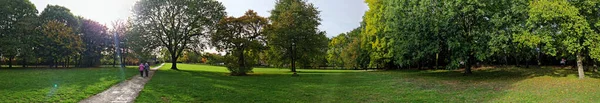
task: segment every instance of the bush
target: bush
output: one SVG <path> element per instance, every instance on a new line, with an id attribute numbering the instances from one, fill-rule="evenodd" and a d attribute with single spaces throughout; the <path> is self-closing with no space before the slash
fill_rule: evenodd
<path id="1" fill-rule="evenodd" d="M 247 73 L 252 71 L 254 64 L 256 64 L 255 57 L 250 55 L 245 55 L 244 58 L 245 65 L 243 68 L 239 62 L 239 58 L 228 54 L 228 55 L 225 56 L 225 60 L 227 69 L 229 70 L 232 76 L 242 76 L 247 75 Z"/>

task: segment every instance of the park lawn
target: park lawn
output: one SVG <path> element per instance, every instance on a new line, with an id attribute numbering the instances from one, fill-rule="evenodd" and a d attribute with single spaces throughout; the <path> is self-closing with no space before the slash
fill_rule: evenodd
<path id="1" fill-rule="evenodd" d="M 121 81 L 128 79 L 140 73 L 134 68 L 128 68 L 124 69 L 116 68 L 45 68 L 20 68 L 10 69 L 2 68 L 0 71 L 0 102 L 10 102 L 8 103 L 23 102 L 76 102 L 101 92 L 107 89 Z"/>
<path id="2" fill-rule="evenodd" d="M 169 70 L 171 64 L 165 64 L 145 86 L 139 97 L 137 97 L 136 102 L 265 102 L 352 102 L 600 102 L 600 76 L 596 73 L 588 73 L 586 79 L 580 80 L 576 78 L 576 71 L 550 67 L 538 68 L 520 68 L 510 67 L 484 68 L 475 70 L 473 75 L 463 77 L 460 71 L 440 70 L 410 70 L 388 71 L 340 70 L 309 70 L 303 69 L 299 70 L 300 77 L 292 77 L 288 69 L 264 68 L 255 68 L 253 73 L 249 76 L 227 76 L 228 71 L 224 67 L 192 64 L 177 64 L 181 71 Z"/>

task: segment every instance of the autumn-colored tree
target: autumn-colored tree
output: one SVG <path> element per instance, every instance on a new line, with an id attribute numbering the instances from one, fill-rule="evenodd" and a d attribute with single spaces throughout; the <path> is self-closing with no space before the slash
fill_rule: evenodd
<path id="1" fill-rule="evenodd" d="M 73 33 L 72 29 L 65 24 L 61 22 L 55 21 L 50 21 L 43 25 L 42 34 L 47 37 L 43 41 L 40 45 L 42 49 L 49 57 L 48 59 L 49 59 L 55 63 L 59 62 L 59 60 L 64 59 L 66 59 L 71 56 L 75 55 L 81 51 L 83 50 L 83 44 L 81 38 L 77 35 Z M 56 63 L 54 66 L 57 67 Z"/>

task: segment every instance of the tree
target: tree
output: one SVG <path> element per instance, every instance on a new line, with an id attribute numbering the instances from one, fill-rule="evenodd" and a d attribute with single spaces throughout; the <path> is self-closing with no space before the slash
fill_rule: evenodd
<path id="1" fill-rule="evenodd" d="M 384 34 L 384 29 L 387 28 L 385 16 L 388 15 L 385 11 L 386 9 L 386 4 L 390 1 L 384 0 L 368 0 L 364 1 L 369 5 L 369 10 L 364 13 L 366 14 L 362 17 L 365 24 L 364 30 L 362 30 L 362 34 L 364 35 L 362 39 L 363 41 L 362 48 L 368 49 L 369 53 L 370 60 L 369 67 L 377 67 L 382 66 L 385 68 L 390 68 L 391 59 L 394 53 L 390 49 L 390 45 L 392 45 L 389 35 Z"/>
<path id="2" fill-rule="evenodd" d="M 83 22 L 81 22 L 81 27 L 79 27 L 82 35 L 81 36 L 83 44 L 84 42 L 85 47 L 80 58 L 80 66 L 84 67 L 99 66 L 101 62 L 100 59 L 103 57 L 102 52 L 109 48 L 112 40 L 109 38 L 111 38 L 109 34 L 108 35 L 107 27 L 95 21 L 87 19 L 81 18 L 79 19 Z"/>
<path id="3" fill-rule="evenodd" d="M 457 67 L 461 61 L 465 62 L 465 68 L 464 75 L 472 74 L 471 69 L 473 65 L 478 61 L 486 60 L 491 54 L 488 47 L 488 43 L 490 39 L 490 33 L 487 29 L 491 28 L 492 25 L 489 18 L 491 17 L 493 13 L 499 11 L 493 11 L 496 9 L 489 9 L 497 6 L 491 1 L 461 0 L 458 1 L 449 1 L 445 3 L 449 4 L 446 7 L 448 10 L 450 17 L 450 25 L 454 25 L 452 26 L 455 27 L 448 31 L 454 31 L 454 33 L 448 36 L 448 46 L 451 51 L 450 56 L 452 60 L 450 67 Z"/>
<path id="4" fill-rule="evenodd" d="M 228 58 L 227 67 L 230 72 L 231 70 L 231 75 L 237 76 L 242 75 L 246 75 L 246 73 L 252 70 L 253 60 L 255 59 L 251 59 L 250 52 L 255 52 L 260 51 L 263 47 L 265 43 L 265 36 L 263 31 L 266 26 L 268 26 L 268 22 L 266 18 L 258 16 L 256 12 L 249 10 L 242 16 L 238 18 L 232 17 L 228 17 L 221 20 L 218 24 L 216 33 L 210 36 L 211 40 L 211 44 L 218 50 L 222 51 L 226 51 L 228 56 L 232 56 L 236 58 Z"/>
<path id="5" fill-rule="evenodd" d="M 368 58 L 368 56 L 364 57 L 364 53 L 360 47 L 361 40 L 360 39 L 360 35 L 362 27 L 357 27 L 359 28 L 354 29 L 351 31 L 346 33 L 342 33 L 339 35 L 333 38 L 332 39 L 329 44 L 328 55 L 327 59 L 329 63 L 333 65 L 334 66 L 346 67 L 351 68 L 367 68 L 363 65 L 368 65 L 369 60 L 363 60 L 364 58 Z"/>
<path id="6" fill-rule="evenodd" d="M 193 48 L 202 48 L 203 36 L 214 33 L 216 29 L 216 25 L 225 15 L 225 7 L 220 2 L 212 0 L 141 0 L 135 4 L 134 11 L 134 25 L 141 28 L 145 34 L 142 35 L 149 35 L 147 39 L 159 41 L 161 47 L 165 47 L 170 54 L 172 65 L 171 69 L 177 70 L 176 60 L 182 54 L 183 50 Z"/>
<path id="7" fill-rule="evenodd" d="M 437 68 L 440 57 L 442 57 L 442 61 L 444 61 L 445 54 L 442 54 L 447 51 L 446 41 L 449 32 L 448 29 L 448 17 L 449 10 L 443 9 L 446 4 L 440 1 L 434 0 L 406 1 L 397 0 L 386 2 L 384 12 L 385 14 L 382 18 L 386 21 L 381 24 L 386 26 L 383 30 L 385 37 L 390 38 L 387 40 L 390 44 L 388 52 L 394 54 L 391 59 L 395 65 L 403 67 L 409 67 L 416 65 L 419 69 L 425 65 L 429 65 L 432 70 L 435 63 L 435 68 Z"/>
<path id="8" fill-rule="evenodd" d="M 277 0 L 274 10 L 271 10 L 271 15 L 269 18 L 272 24 L 267 30 L 268 36 L 267 38 L 269 47 L 269 53 L 272 59 L 279 62 L 289 62 L 292 67 L 291 71 L 296 73 L 294 61 L 300 63 L 303 67 L 307 67 L 311 66 L 311 63 L 317 63 L 323 60 L 326 55 L 328 39 L 323 32 L 318 30 L 318 25 L 320 25 L 319 11 L 317 9 L 314 5 L 303 0 Z"/>
<path id="9" fill-rule="evenodd" d="M 16 56 L 21 55 L 26 55 L 25 51 L 26 52 L 30 52 L 31 42 L 29 42 L 32 35 L 36 31 L 37 25 L 35 25 L 38 11 L 32 3 L 28 0 L 4 0 L 0 2 L 0 15 L 4 15 L 0 17 L 0 53 L 3 56 L 8 57 L 9 61 L 8 64 L 10 69 L 12 66 L 12 62 Z"/>
<path id="10" fill-rule="evenodd" d="M 57 50 L 56 52 L 46 51 L 42 49 L 44 53 L 38 53 L 44 55 L 47 60 L 53 64 L 57 64 L 61 61 L 64 61 L 62 65 L 66 67 L 73 56 L 79 55 L 82 50 L 83 44 L 81 44 L 81 38 L 79 37 L 80 31 L 79 33 L 80 22 L 78 18 L 71 13 L 69 9 L 61 6 L 55 5 L 49 5 L 40 13 L 40 19 L 43 25 L 41 29 L 45 29 L 46 32 L 53 31 L 49 29 L 54 29 L 67 30 L 58 25 L 60 24 L 51 24 L 48 22 L 54 22 L 63 24 L 71 29 L 68 34 L 67 31 L 60 31 L 62 36 L 64 34 L 65 37 L 70 36 L 74 36 L 73 39 L 78 37 L 79 41 L 60 41 L 48 42 L 59 38 L 45 38 L 50 40 L 47 40 L 41 43 L 51 43 L 49 44 L 39 44 L 42 45 L 47 45 L 42 47 L 47 49 L 52 47 L 46 46 L 55 43 L 60 43 L 67 44 L 74 43 L 77 45 L 71 45 L 79 47 L 60 48 L 65 50 L 61 51 Z M 50 35 L 48 34 L 44 34 L 45 36 Z M 52 32 L 58 32 L 57 30 Z M 52 49 L 57 49 L 56 47 Z M 55 67 L 58 65 L 54 65 Z M 58 34 L 53 34 L 56 35 Z"/>
<path id="11" fill-rule="evenodd" d="M 345 59 L 351 59 L 349 58 L 341 57 L 344 49 L 344 47 L 345 49 L 348 42 L 347 39 L 347 35 L 344 33 L 342 33 L 337 36 L 332 38 L 329 44 L 329 46 L 327 60 L 330 65 L 338 67 L 344 67 L 345 65 Z"/>
<path id="12" fill-rule="evenodd" d="M 113 60 L 113 67 L 118 63 L 116 63 L 118 60 L 121 67 L 125 67 L 126 61 L 129 53 L 130 49 L 140 48 L 144 48 L 155 49 L 150 46 L 149 48 L 147 45 L 152 45 L 152 43 L 148 42 L 150 44 L 137 44 L 137 45 L 130 48 L 128 45 L 129 41 L 129 39 L 136 39 L 134 38 L 128 38 L 131 37 L 136 37 L 140 39 L 148 39 L 142 37 L 147 37 L 140 34 L 136 35 L 135 33 L 141 32 L 132 30 L 132 25 L 122 20 L 117 20 L 112 23 L 112 29 L 109 31 L 111 35 L 112 34 L 111 38 L 112 44 L 114 46 L 111 46 L 110 50 L 113 54 L 115 56 Z M 132 33 L 132 36 L 127 34 Z"/>
<path id="13" fill-rule="evenodd" d="M 155 40 L 156 39 L 148 39 L 153 37 L 151 36 L 153 35 L 147 35 L 148 32 L 144 32 L 146 31 L 141 27 L 138 26 L 140 25 L 129 25 L 133 27 L 122 26 L 122 29 L 126 29 L 129 28 L 132 30 L 124 30 L 126 42 L 125 44 L 129 45 L 133 45 L 128 47 L 132 52 L 131 56 L 132 55 L 140 60 L 147 60 L 156 57 L 155 53 L 154 52 L 158 51 L 158 47 L 161 45 L 157 43 L 160 42 Z"/>
<path id="14" fill-rule="evenodd" d="M 68 8 L 62 6 L 56 5 L 47 5 L 45 9 L 41 12 L 40 17 L 40 18 L 44 23 L 53 21 L 57 21 L 65 24 L 72 29 L 75 34 L 79 34 L 77 30 L 79 30 L 80 24 L 79 18 L 78 18 L 72 14 Z"/>
<path id="15" fill-rule="evenodd" d="M 590 23 L 586 19 L 585 14 L 581 14 L 580 10 L 590 10 L 588 9 L 579 9 L 570 2 L 566 1 L 539 0 L 531 2 L 529 6 L 529 17 L 527 20 L 527 30 L 522 33 L 521 35 L 528 37 L 525 43 L 532 44 L 529 46 L 540 46 L 545 52 L 544 53 L 554 56 L 558 53 L 571 55 L 575 55 L 577 59 L 577 65 L 580 79 L 584 79 L 583 62 L 585 54 L 590 46 L 595 45 L 597 46 L 597 41 L 598 34 L 593 31 L 590 27 Z"/>
<path id="16" fill-rule="evenodd" d="M 83 49 L 83 44 L 81 39 L 79 35 L 75 35 L 72 31 L 72 29 L 63 23 L 56 21 L 50 21 L 43 25 L 42 33 L 48 38 L 46 38 L 40 43 L 40 47 L 47 52 L 45 52 L 49 57 L 50 61 L 52 61 L 55 67 L 57 67 L 56 63 L 58 63 L 58 60 L 63 59 L 66 57 L 74 55 Z"/>
<path id="17" fill-rule="evenodd" d="M 509 57 L 513 57 L 516 65 L 519 65 L 519 61 L 523 60 L 526 61 L 532 59 L 537 51 L 535 51 L 535 46 L 532 47 L 522 43 L 521 40 L 525 39 L 519 35 L 524 29 L 526 21 L 528 17 L 527 10 L 528 12 L 528 2 L 523 0 L 499 0 L 495 3 L 499 3 L 496 7 L 491 9 L 499 9 L 491 16 L 490 20 L 493 24 L 492 28 L 490 28 L 491 32 L 491 38 L 488 44 L 490 48 L 492 55 L 496 55 L 495 57 L 502 60 L 497 60 L 497 62 L 501 62 L 506 65 L 509 61 Z M 527 67 L 529 62 L 526 62 Z"/>

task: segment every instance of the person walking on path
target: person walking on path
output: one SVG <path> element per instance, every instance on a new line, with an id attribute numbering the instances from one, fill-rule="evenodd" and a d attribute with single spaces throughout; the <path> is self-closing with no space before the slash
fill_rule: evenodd
<path id="1" fill-rule="evenodd" d="M 143 90 L 144 89 L 144 85 L 151 79 L 157 69 L 161 68 L 164 65 L 162 64 L 152 68 L 151 67 L 148 77 L 150 78 L 143 78 L 134 76 L 134 77 L 129 80 L 126 80 L 118 84 L 116 84 L 102 92 L 88 98 L 80 101 L 79 103 L 134 103 L 136 98 L 139 96 L 139 92 Z M 143 64 L 145 63 L 140 63 L 140 67 L 144 68 Z"/>
<path id="2" fill-rule="evenodd" d="M 145 68 L 144 69 L 145 77 L 148 77 L 149 68 L 150 68 L 149 64 L 146 62 L 144 65 Z"/>
<path id="3" fill-rule="evenodd" d="M 145 66 L 143 63 L 140 63 L 139 67 L 140 75 L 142 78 L 144 76 L 144 72 Z"/>

